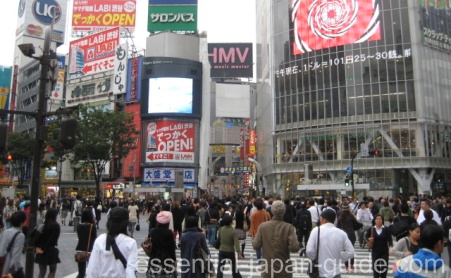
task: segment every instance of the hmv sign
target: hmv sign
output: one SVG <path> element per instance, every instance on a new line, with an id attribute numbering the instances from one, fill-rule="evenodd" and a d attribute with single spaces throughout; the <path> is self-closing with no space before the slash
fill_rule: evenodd
<path id="1" fill-rule="evenodd" d="M 211 70 L 211 78 L 228 78 L 232 77 L 237 78 L 253 78 L 253 52 L 252 43 L 210 43 L 208 46 L 208 53 Z"/>

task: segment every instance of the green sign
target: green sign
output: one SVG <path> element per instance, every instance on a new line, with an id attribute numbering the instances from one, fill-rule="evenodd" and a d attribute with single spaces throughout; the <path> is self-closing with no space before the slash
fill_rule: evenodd
<path id="1" fill-rule="evenodd" d="M 168 5 L 164 6 L 160 5 L 150 5 L 148 9 L 148 26 L 147 30 L 150 32 L 161 31 L 197 31 L 197 23 L 198 19 L 197 14 L 197 5 Z"/>

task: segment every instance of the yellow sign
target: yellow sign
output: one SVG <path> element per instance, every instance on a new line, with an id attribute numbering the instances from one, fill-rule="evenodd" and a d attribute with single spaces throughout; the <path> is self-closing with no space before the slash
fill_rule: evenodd
<path id="1" fill-rule="evenodd" d="M 212 148 L 212 153 L 219 153 L 224 154 L 226 150 L 226 146 L 224 145 L 215 145 L 211 146 Z"/>

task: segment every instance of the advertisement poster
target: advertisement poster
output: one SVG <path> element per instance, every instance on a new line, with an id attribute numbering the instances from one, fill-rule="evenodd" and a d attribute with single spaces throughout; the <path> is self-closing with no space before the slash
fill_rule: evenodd
<path id="1" fill-rule="evenodd" d="M 449 0 L 437 0 L 433 1 L 423 0 L 419 0 L 420 8 L 420 13 L 421 17 L 420 24 L 424 45 L 447 52 L 451 52 L 451 12 Z"/>
<path id="2" fill-rule="evenodd" d="M 149 5 L 148 10 L 148 25 L 147 29 L 149 32 L 164 31 L 187 31 L 196 32 L 197 30 L 198 14 L 197 5 Z"/>
<path id="3" fill-rule="evenodd" d="M 195 183 L 195 170 L 190 168 L 181 169 L 177 168 L 157 167 L 159 168 L 144 168 L 144 175 L 143 184 L 149 184 L 158 185 L 165 184 L 168 186 L 174 186 L 177 171 L 183 171 L 183 183 Z"/>
<path id="4" fill-rule="evenodd" d="M 253 48 L 252 43 L 208 43 L 208 55 L 211 68 L 211 72 L 210 74 L 212 78 L 237 77 L 246 78 L 253 78 Z"/>
<path id="5" fill-rule="evenodd" d="M 119 26 L 108 30 L 91 35 L 71 42 L 69 51 L 69 66 L 68 79 L 72 79 L 106 71 L 114 69 L 116 47 L 119 45 L 120 35 Z"/>
<path id="6" fill-rule="evenodd" d="M 120 26 L 126 29 L 129 34 L 133 33 L 135 29 L 136 19 L 136 0 L 74 0 L 73 6 L 72 29 L 73 36 L 77 32 L 95 32 L 104 31 L 113 27 Z"/>
<path id="7" fill-rule="evenodd" d="M 53 90 L 52 91 L 51 96 L 50 98 L 54 100 L 63 100 L 63 94 L 65 78 L 65 56 L 61 56 L 63 57 L 60 57 L 58 62 L 58 66 L 56 70 L 58 71 L 58 76 L 56 84 Z"/>
<path id="8" fill-rule="evenodd" d="M 147 123 L 145 127 L 146 137 L 146 163 L 159 162 L 190 163 L 194 163 L 195 145 L 195 127 L 194 123 L 181 121 L 169 120 L 160 120 Z"/>
<path id="9" fill-rule="evenodd" d="M 113 94 L 117 94 L 126 93 L 127 77 L 128 55 L 128 44 L 122 44 L 117 46 L 115 54 L 114 73 Z"/>
<path id="10" fill-rule="evenodd" d="M 293 54 L 296 55 L 316 50 L 356 43 L 381 39 L 380 24 L 380 1 L 356 0 L 330 1 L 308 0 L 293 0 L 292 5 L 293 10 L 292 15 L 292 21 L 294 25 L 294 33 Z"/>

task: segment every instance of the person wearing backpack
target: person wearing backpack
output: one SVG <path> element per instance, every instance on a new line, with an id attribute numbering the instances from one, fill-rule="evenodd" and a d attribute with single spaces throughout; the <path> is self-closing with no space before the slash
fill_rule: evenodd
<path id="1" fill-rule="evenodd" d="M 11 275 L 8 277 L 18 278 L 26 277 L 25 276 L 21 263 L 21 259 L 22 251 L 24 244 L 25 240 L 25 236 L 22 232 L 22 228 L 26 220 L 26 214 L 22 211 L 16 211 L 11 215 L 10 220 L 12 227 L 4 231 L 0 237 L 0 256 L 5 256 L 5 263 L 2 270 L 1 275 Z"/>
<path id="2" fill-rule="evenodd" d="M 409 228 L 413 223 L 417 223 L 414 217 L 409 215 L 409 205 L 407 204 L 402 204 L 400 210 L 401 210 L 401 214 L 400 214 L 394 218 L 393 224 L 389 226 L 390 232 L 391 230 L 392 235 L 396 237 L 396 241 L 398 241 L 409 234 Z"/>
<path id="3" fill-rule="evenodd" d="M 295 219 L 297 235 L 301 250 L 300 255 L 301 256 L 305 255 L 305 247 L 309 239 L 310 234 L 312 227 L 312 223 L 310 211 L 306 209 L 306 203 L 302 202 L 299 209 L 297 210 Z M 303 243 L 303 239 L 305 243 L 304 245 Z"/>

